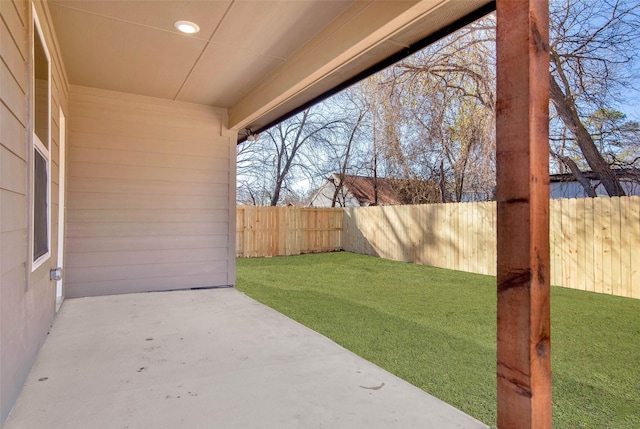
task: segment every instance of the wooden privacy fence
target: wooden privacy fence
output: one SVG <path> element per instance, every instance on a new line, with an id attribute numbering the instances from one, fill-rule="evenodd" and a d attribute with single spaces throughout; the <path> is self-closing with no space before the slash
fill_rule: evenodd
<path id="1" fill-rule="evenodd" d="M 318 208 L 238 206 L 236 212 L 236 257 L 288 256 L 311 253 L 337 251 L 342 249 L 342 228 L 343 214 L 341 209 Z"/>
<path id="2" fill-rule="evenodd" d="M 572 288 L 627 297 L 640 298 L 640 197 L 614 197 L 612 198 L 593 198 L 553 200 L 550 209 L 551 284 Z"/>
<path id="3" fill-rule="evenodd" d="M 356 253 L 379 256 L 388 259 L 422 264 L 444 268 L 477 273 L 495 275 L 496 269 L 496 226 L 495 203 L 491 202 L 471 203 L 391 206 L 344 209 L 344 218 L 343 249 Z"/>
<path id="4" fill-rule="evenodd" d="M 344 209 L 343 249 L 352 252 L 379 256 L 385 258 L 483 274 L 496 275 L 496 206 L 494 202 L 441 204 L 413 206 L 391 206 Z M 550 264 L 552 285 L 635 298 L 640 297 L 640 197 L 550 200 Z"/>
<path id="5" fill-rule="evenodd" d="M 237 223 L 236 244 L 238 257 L 278 256 L 341 250 L 445 268 L 490 275 L 496 275 L 496 202 L 474 203 L 364 207 L 340 209 L 242 206 L 237 208 Z M 640 299 L 640 197 L 618 197 L 550 200 L 550 264 L 552 285 Z"/>

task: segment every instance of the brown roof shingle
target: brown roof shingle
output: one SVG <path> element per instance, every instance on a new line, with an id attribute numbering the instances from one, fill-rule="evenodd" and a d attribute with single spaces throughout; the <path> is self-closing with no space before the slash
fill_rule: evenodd
<path id="1" fill-rule="evenodd" d="M 393 188 L 391 180 L 384 178 L 377 178 L 361 176 L 344 175 L 343 186 L 346 192 L 347 191 L 363 205 L 370 205 L 374 204 L 385 205 L 402 204 Z M 333 174 L 332 177 L 334 184 L 341 182 L 339 174 Z M 377 203 L 376 200 L 376 189 L 377 191 Z"/>

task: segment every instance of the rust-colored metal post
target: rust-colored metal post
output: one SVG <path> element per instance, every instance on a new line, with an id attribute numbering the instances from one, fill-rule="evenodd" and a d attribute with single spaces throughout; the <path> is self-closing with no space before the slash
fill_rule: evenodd
<path id="1" fill-rule="evenodd" d="M 549 281 L 549 232 L 548 113 L 549 93 L 548 0 L 497 0 L 497 117 L 496 121 L 497 199 L 497 387 L 498 414 L 498 428 L 538 429 L 551 428 L 550 314 Z"/>

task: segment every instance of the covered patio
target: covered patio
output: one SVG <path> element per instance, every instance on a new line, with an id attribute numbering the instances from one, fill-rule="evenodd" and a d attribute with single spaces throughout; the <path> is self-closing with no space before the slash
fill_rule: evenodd
<path id="1" fill-rule="evenodd" d="M 444 422 L 456 413 L 305 330 L 254 304 L 246 306 L 234 290 L 189 291 L 235 285 L 235 147 L 241 141 L 496 9 L 497 13 L 497 111 L 496 138 L 498 223 L 497 278 L 497 360 L 498 426 L 539 429 L 551 426 L 548 201 L 548 4 L 537 0 L 371 0 L 175 1 L 1 0 L 0 5 L 0 102 L 1 302 L 0 423 L 10 417 L 9 427 L 62 427 L 67 424 L 150 426 L 146 418 L 175 427 L 179 415 L 189 428 L 218 417 L 223 428 L 285 415 L 292 426 L 306 426 L 322 414 L 322 425 L 337 426 L 333 418 L 356 419 L 368 415 L 390 424 L 396 404 L 404 417 L 418 419 L 399 426 Z M 301 416 L 281 404 L 321 391 L 332 403 L 310 402 Z M 192 21 L 201 32 L 185 34 L 179 29 L 181 20 Z M 220 365 L 193 362 L 196 357 L 220 359 Z M 370 413 L 348 414 L 363 405 L 362 396 L 372 403 L 364 408 Z M 307 349 L 286 335 L 314 343 Z M 321 385 L 307 384 L 305 370 Z M 179 400 L 181 412 L 164 404 Z M 61 312 L 56 318 L 56 304 L 65 299 Z M 274 339 L 274 347 L 255 342 Z M 314 349 L 326 362 L 308 354 Z M 15 405 L 27 377 L 22 399 Z M 247 401 L 254 414 L 244 413 Z M 342 364 L 325 366 L 335 358 Z"/>
<path id="2" fill-rule="evenodd" d="M 67 300 L 62 308 L 6 425 L 6 429 L 45 428 L 283 428 L 483 428 L 487 426 L 341 347 L 324 337 L 233 289 L 232 288 L 119 295 Z"/>

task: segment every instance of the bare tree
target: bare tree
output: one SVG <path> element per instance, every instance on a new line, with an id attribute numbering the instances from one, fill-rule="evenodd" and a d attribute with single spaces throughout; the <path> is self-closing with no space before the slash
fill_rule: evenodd
<path id="1" fill-rule="evenodd" d="M 265 144 L 271 147 L 271 155 L 267 160 L 273 178 L 270 205 L 275 206 L 280 202 L 283 192 L 295 193 L 291 185 L 302 178 L 318 175 L 318 168 L 322 163 L 322 151 L 316 149 L 331 144 L 334 140 L 334 130 L 340 123 L 340 119 L 329 118 L 321 112 L 320 108 L 316 107 L 305 110 L 292 118 L 284 121 L 265 132 Z M 322 173 L 326 174 L 326 170 L 321 170 Z"/>
<path id="2" fill-rule="evenodd" d="M 259 140 L 247 140 L 236 146 L 236 175 L 237 179 L 236 194 L 236 199 L 239 204 L 258 205 L 266 205 L 270 200 L 269 196 L 270 182 L 270 175 L 266 168 L 267 164 L 266 160 L 268 155 L 263 142 Z"/>
<path id="3" fill-rule="evenodd" d="M 379 125 L 373 141 L 380 145 L 387 174 L 399 178 L 419 178 L 439 182 L 441 201 L 462 201 L 466 194 L 476 193 L 475 198 L 492 197 L 495 181 L 494 137 L 495 103 L 495 16 L 489 15 L 385 71 L 373 81 L 384 102 L 377 104 Z M 592 169 L 610 195 L 625 195 L 616 173 L 622 171 L 628 175 L 638 171 L 640 142 L 637 122 L 627 121 L 613 108 L 629 94 L 636 94 L 638 46 L 640 39 L 639 4 L 631 0 L 606 0 L 598 2 L 587 0 L 552 0 L 551 13 L 551 100 L 556 114 L 552 122 L 551 153 L 564 169 L 570 171 L 583 186 L 588 195 L 595 196 L 595 187 L 584 173 Z"/>
<path id="4" fill-rule="evenodd" d="M 586 123 L 588 117 L 601 109 L 610 110 L 610 105 L 622 99 L 622 92 L 625 88 L 633 90 L 633 68 L 638 54 L 637 44 L 640 39 L 639 7 L 637 1 L 617 0 L 603 0 L 595 2 L 589 0 L 553 1 L 550 10 L 551 26 L 550 56 L 551 60 L 550 97 L 558 119 L 569 132 L 588 166 L 598 176 L 609 196 L 623 196 L 625 192 L 612 168 L 616 163 L 615 155 L 607 161 L 603 155 L 604 147 L 598 147 Z M 585 179 L 576 162 L 562 152 L 567 140 L 557 138 L 551 142 L 560 141 L 564 147 L 552 148 L 552 153 L 565 163 L 590 196 L 595 196 L 591 182 Z M 565 136 L 561 126 L 556 125 L 557 134 Z"/>
<path id="5" fill-rule="evenodd" d="M 474 193 L 477 197 L 486 198 L 491 196 L 495 181 L 493 165 L 495 88 L 494 45 L 494 18 L 490 16 L 448 37 L 385 71 L 379 81 L 377 90 L 383 94 L 384 103 L 379 103 L 382 142 L 387 174 L 394 178 L 405 180 L 397 183 L 438 183 L 440 202 L 462 201 L 466 193 Z"/>
<path id="6" fill-rule="evenodd" d="M 338 179 L 337 183 L 334 183 L 335 187 L 334 193 L 332 197 L 331 207 L 335 207 L 342 193 L 342 199 L 344 202 L 344 197 L 343 188 L 346 176 L 348 172 L 351 158 L 351 153 L 357 133 L 363 121 L 366 111 L 360 111 L 356 119 L 350 126 L 345 149 L 338 175 Z"/>

